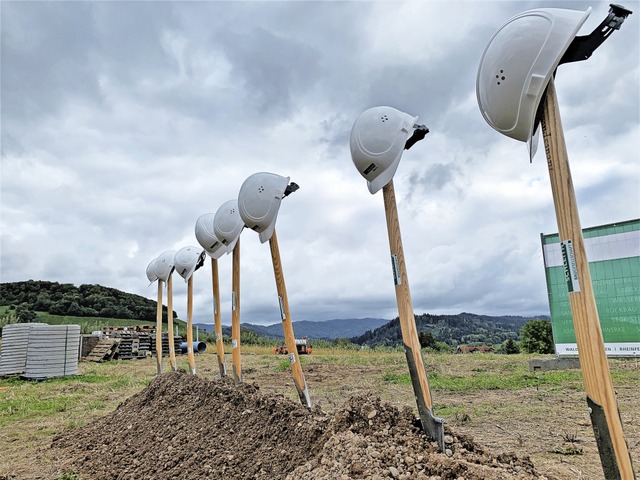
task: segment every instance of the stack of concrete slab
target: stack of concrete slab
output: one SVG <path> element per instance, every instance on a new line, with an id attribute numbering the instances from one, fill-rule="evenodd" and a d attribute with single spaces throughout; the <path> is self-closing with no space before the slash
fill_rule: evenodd
<path id="1" fill-rule="evenodd" d="M 45 325 L 40 323 L 17 323 L 15 324 L 9 324 L 3 327 L 2 332 L 2 345 L 0 351 L 0 376 L 18 374 L 23 374 L 25 370 L 27 358 L 27 350 L 29 335 L 32 328 L 37 325 Z"/>
<path id="2" fill-rule="evenodd" d="M 37 380 L 78 374 L 78 362 L 80 342 L 80 325 L 36 325 L 30 330 L 27 351 L 27 357 L 25 370 L 23 377 Z"/>

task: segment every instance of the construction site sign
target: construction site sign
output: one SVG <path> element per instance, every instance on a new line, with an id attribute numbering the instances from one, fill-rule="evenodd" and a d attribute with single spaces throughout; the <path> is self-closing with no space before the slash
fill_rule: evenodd
<path id="1" fill-rule="evenodd" d="M 640 219 L 622 222 L 583 229 L 584 242 L 607 356 L 632 356 L 640 357 Z M 569 300 L 569 292 L 581 288 L 573 281 L 572 270 L 572 251 L 570 243 L 560 241 L 559 234 L 541 234 L 542 248 L 555 347 L 557 355 L 566 356 L 578 354 Z"/>

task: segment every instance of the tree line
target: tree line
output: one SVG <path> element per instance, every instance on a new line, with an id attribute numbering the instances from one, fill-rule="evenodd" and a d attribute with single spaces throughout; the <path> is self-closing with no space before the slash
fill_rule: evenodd
<path id="1" fill-rule="evenodd" d="M 456 315 L 435 315 L 429 314 L 415 315 L 416 325 L 421 346 L 436 351 L 452 351 L 459 345 L 499 345 L 499 351 L 503 353 L 519 353 L 520 349 L 530 353 L 554 353 L 554 347 L 551 323 L 548 318 L 513 316 L 489 316 L 463 312 Z M 353 343 L 371 348 L 383 346 L 392 347 L 402 344 L 402 336 L 399 319 L 397 316 L 394 320 L 376 329 L 367 331 L 362 335 L 348 339 Z"/>
<path id="2" fill-rule="evenodd" d="M 138 295 L 123 292 L 117 289 L 94 284 L 83 284 L 78 287 L 72 284 L 44 281 L 29 280 L 20 282 L 0 283 L 0 305 L 15 306 L 25 317 L 30 315 L 21 312 L 46 312 L 52 315 L 113 318 L 152 321 L 156 321 L 156 314 L 157 302 Z M 167 307 L 163 305 L 163 317 L 166 322 L 167 314 Z M 173 317 L 178 317 L 174 310 Z"/>

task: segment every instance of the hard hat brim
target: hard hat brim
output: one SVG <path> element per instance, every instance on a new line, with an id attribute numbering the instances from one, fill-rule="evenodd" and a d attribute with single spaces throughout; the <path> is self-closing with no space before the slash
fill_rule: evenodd
<path id="1" fill-rule="evenodd" d="M 222 256 L 226 251 L 225 245 L 221 243 L 220 244 L 217 248 L 216 248 L 212 250 L 206 249 L 207 248 L 204 249 L 207 255 L 212 258 L 217 260 L 218 259 L 222 257 Z"/>
<path id="2" fill-rule="evenodd" d="M 367 181 L 368 188 L 371 194 L 375 194 L 392 180 L 397 170 L 403 151 L 400 152 L 390 166 L 373 180 L 371 182 Z"/>
<path id="3" fill-rule="evenodd" d="M 261 232 L 259 232 L 259 239 L 262 244 L 263 244 L 269 240 L 272 236 L 275 229 L 275 217 L 274 219 L 266 229 Z"/>
<path id="4" fill-rule="evenodd" d="M 234 250 L 235 246 L 237 243 L 240 235 L 238 234 L 226 247 L 226 253 L 228 254 L 232 252 Z"/>

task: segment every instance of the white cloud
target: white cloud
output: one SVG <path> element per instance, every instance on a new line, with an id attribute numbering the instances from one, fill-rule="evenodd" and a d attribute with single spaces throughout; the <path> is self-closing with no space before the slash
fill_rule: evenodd
<path id="1" fill-rule="evenodd" d="M 480 56 L 492 32 L 512 15 L 540 4 L 533 2 L 287 2 L 13 3 L 3 4 L 2 161 L 2 282 L 37 279 L 76 283 L 98 283 L 155 298 L 156 288 L 147 288 L 146 264 L 163 251 L 197 244 L 193 231 L 196 219 L 236 196 L 244 178 L 260 170 L 288 176 L 302 188 L 282 202 L 277 231 L 293 320 L 370 316 L 391 318 L 397 315 L 381 192 L 372 197 L 349 159 L 349 131 L 357 115 L 370 106 L 388 104 L 419 116 L 432 132 L 404 155 L 394 181 L 415 311 L 523 314 L 544 313 L 548 307 L 538 234 L 557 231 L 543 150 L 530 165 L 525 145 L 497 134 L 481 119 L 475 96 L 475 76 Z M 632 17 L 585 62 L 560 66 L 556 81 L 582 224 L 588 226 L 639 217 L 639 25 Z M 244 322 L 278 322 L 279 311 L 268 245 L 261 245 L 255 232 L 244 231 L 241 242 L 241 309 Z M 194 313 L 197 321 L 212 321 L 209 262 L 195 277 Z M 231 255 L 219 259 L 224 322 L 230 323 Z M 186 317 L 186 286 L 176 275 L 174 305 L 180 316 Z M 608 10 L 608 2 L 597 2 L 584 32 L 598 24 Z M 544 6 L 586 9 L 587 2 L 544 2 Z"/>

